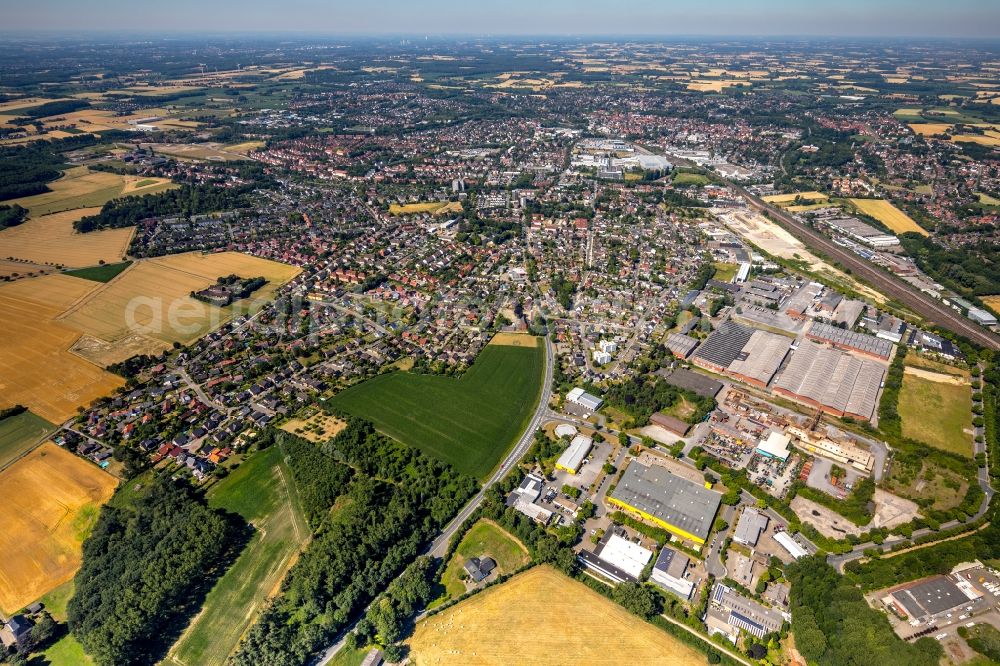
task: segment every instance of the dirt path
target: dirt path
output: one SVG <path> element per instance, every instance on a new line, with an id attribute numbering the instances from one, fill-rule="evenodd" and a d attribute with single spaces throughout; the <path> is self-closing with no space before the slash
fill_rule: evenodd
<path id="1" fill-rule="evenodd" d="M 940 373 L 912 366 L 906 366 L 904 369 L 904 374 L 908 374 L 934 382 L 960 386 L 964 386 L 969 384 L 968 380 L 959 376 Z"/>

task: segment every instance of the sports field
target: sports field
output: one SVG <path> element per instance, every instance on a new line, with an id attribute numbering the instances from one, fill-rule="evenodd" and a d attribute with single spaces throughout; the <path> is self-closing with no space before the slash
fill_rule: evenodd
<path id="1" fill-rule="evenodd" d="M 20 225 L 0 231 L 0 255 L 43 264 L 47 263 L 71 267 L 93 266 L 101 262 L 110 263 L 120 262 L 125 256 L 133 234 L 133 227 L 97 231 L 85 234 L 77 233 L 73 228 L 73 222 L 87 215 L 96 214 L 101 208 L 94 207 L 64 211 L 33 218 Z"/>
<path id="2" fill-rule="evenodd" d="M 379 430 L 392 437 L 452 464 L 461 471 L 481 478 L 487 476 L 524 429 L 539 397 L 545 351 L 540 347 L 520 347 L 495 344 L 486 346 L 469 370 L 460 378 L 396 372 L 377 376 L 342 392 L 330 401 L 334 407 L 371 420 Z"/>
<path id="3" fill-rule="evenodd" d="M 34 446 L 41 437 L 54 430 L 55 426 L 49 422 L 28 411 L 0 420 L 0 469 L 2 469 Z"/>
<path id="4" fill-rule="evenodd" d="M 276 593 L 282 579 L 310 533 L 300 510 L 291 474 L 283 464 L 281 447 L 273 446 L 250 458 L 208 492 L 210 505 L 237 513 L 254 526 L 255 532 L 248 545 L 209 593 L 201 611 L 171 650 L 165 663 L 183 666 L 222 666 L 270 595 Z"/>
<path id="5" fill-rule="evenodd" d="M 442 576 L 442 583 L 445 587 L 446 595 L 452 598 L 459 596 L 465 592 L 466 588 L 461 576 L 464 571 L 463 566 L 470 557 L 492 557 L 497 564 L 498 574 L 510 573 L 529 562 L 531 557 L 524 545 L 518 540 L 493 522 L 482 518 L 466 533 L 449 562 Z"/>
<path id="6" fill-rule="evenodd" d="M 583 666 L 628 664 L 639 665 L 704 666 L 706 657 L 663 631 L 643 621 L 586 586 L 547 566 L 537 566 L 500 585 L 492 587 L 449 609 L 419 622 L 409 643 L 413 661 L 422 666 L 437 664 L 538 664 Z"/>
<path id="7" fill-rule="evenodd" d="M 849 201 L 862 212 L 874 218 L 896 233 L 913 232 L 928 236 L 928 232 L 922 228 L 911 218 L 888 201 L 883 199 L 868 199 L 850 198 Z"/>
<path id="8" fill-rule="evenodd" d="M 0 409 L 20 404 L 52 423 L 59 423 L 75 415 L 78 406 L 85 405 L 124 384 L 124 379 L 105 371 L 68 351 L 79 336 L 79 332 L 54 319 L 74 302 L 83 298 L 93 290 L 98 283 L 64 275 L 54 274 L 0 285 L 0 309 L 4 314 L 4 340 L 0 347 Z"/>
<path id="9" fill-rule="evenodd" d="M 968 456 L 972 455 L 972 437 L 971 388 L 963 378 L 911 367 L 906 367 L 899 397 L 898 411 L 902 421 L 902 434 L 940 449 Z"/>
<path id="10" fill-rule="evenodd" d="M 0 611 L 10 614 L 71 579 L 80 565 L 81 545 L 97 518 L 99 507 L 111 497 L 118 481 L 94 465 L 50 443 L 46 443 L 0 473 L 0 495 L 5 501 L 4 521 L 0 537 Z"/>
<path id="11" fill-rule="evenodd" d="M 262 276 L 269 281 L 252 298 L 267 298 L 280 286 L 298 274 L 299 268 L 235 252 L 209 254 L 191 253 L 161 257 L 135 263 L 113 280 L 95 290 L 89 297 L 66 312 L 60 319 L 63 323 L 83 333 L 111 342 L 132 333 L 139 333 L 160 344 L 151 344 L 151 352 L 160 351 L 168 342 L 190 343 L 232 318 L 238 310 L 235 306 L 221 308 L 190 298 L 190 292 L 200 290 L 214 284 L 219 277 L 234 274 L 244 277 Z"/>

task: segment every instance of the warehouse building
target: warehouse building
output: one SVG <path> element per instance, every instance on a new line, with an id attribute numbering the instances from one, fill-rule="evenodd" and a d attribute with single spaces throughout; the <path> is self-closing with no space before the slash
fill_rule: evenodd
<path id="1" fill-rule="evenodd" d="M 756 447 L 755 452 L 765 457 L 777 459 L 783 462 L 787 460 L 790 454 L 789 443 L 790 445 L 790 437 L 781 433 L 771 431 L 766 439 L 761 440 Z"/>
<path id="2" fill-rule="evenodd" d="M 875 458 L 871 452 L 852 443 L 842 441 L 838 442 L 816 433 L 806 431 L 794 426 L 789 426 L 786 432 L 797 440 L 795 446 L 803 451 L 826 458 L 838 463 L 848 465 L 866 474 L 871 474 L 874 468 Z"/>
<path id="3" fill-rule="evenodd" d="M 579 470 L 584 460 L 587 456 L 592 448 L 593 442 L 592 438 L 578 433 L 573 439 L 568 447 L 559 458 L 556 463 L 556 468 L 575 475 Z"/>
<path id="4" fill-rule="evenodd" d="M 721 494 L 671 473 L 664 468 L 656 465 L 646 466 L 633 461 L 622 476 L 614 491 L 607 499 L 609 503 L 662 527 L 678 537 L 704 545 L 721 502 Z"/>
<path id="5" fill-rule="evenodd" d="M 654 425 L 661 427 L 669 432 L 681 437 L 685 436 L 690 428 L 689 424 L 680 419 L 662 412 L 657 412 L 650 416 L 650 422 Z"/>
<path id="6" fill-rule="evenodd" d="M 711 633 L 724 633 L 734 642 L 740 631 L 748 633 L 758 638 L 763 638 L 766 634 L 779 632 L 785 619 L 781 613 L 740 595 L 733 589 L 721 583 L 717 583 L 712 590 L 710 616 L 714 621 L 707 624 Z"/>
<path id="7" fill-rule="evenodd" d="M 591 413 L 596 412 L 603 404 L 603 400 L 596 396 L 590 394 L 580 387 L 576 387 L 568 392 L 566 398 L 567 402 L 578 406 Z"/>
<path id="8" fill-rule="evenodd" d="M 793 559 L 797 560 L 808 555 L 808 551 L 796 541 L 786 532 L 776 532 L 774 536 L 775 541 L 785 549 L 790 554 Z"/>
<path id="9" fill-rule="evenodd" d="M 893 344 L 888 341 L 866 334 L 843 329 L 817 321 L 813 323 L 807 334 L 810 339 L 828 343 L 837 348 L 861 353 L 884 360 L 888 360 L 893 350 Z"/>
<path id="10" fill-rule="evenodd" d="M 879 249 L 894 247 L 900 244 L 897 237 L 875 228 L 853 217 L 836 217 L 821 220 L 834 231 L 871 247 Z"/>
<path id="11" fill-rule="evenodd" d="M 983 596 L 967 581 L 949 576 L 939 575 L 904 585 L 890 592 L 882 601 L 896 614 L 921 622 L 926 622 L 979 603 Z"/>
<path id="12" fill-rule="evenodd" d="M 872 419 L 885 372 L 885 367 L 876 362 L 857 358 L 841 351 L 810 342 L 804 340 L 792 355 L 788 364 L 772 387 L 775 392 L 821 409 L 826 413 L 840 417 L 847 416 L 867 420 Z"/>
<path id="13" fill-rule="evenodd" d="M 735 542 L 752 547 L 756 547 L 761 534 L 767 527 L 770 519 L 763 513 L 752 507 L 747 507 L 740 516 L 733 538 Z"/>
<path id="14" fill-rule="evenodd" d="M 717 330 L 710 335 L 692 357 L 692 363 L 708 370 L 729 375 L 737 379 L 762 388 L 767 386 L 785 358 L 791 343 L 790 339 L 784 336 L 752 329 L 732 321 L 726 321 L 721 324 Z"/>
<path id="15" fill-rule="evenodd" d="M 685 600 L 690 600 L 694 587 L 693 581 L 686 579 L 685 574 L 690 564 L 690 559 L 687 555 L 667 547 L 663 547 L 651 571 L 650 580 L 663 588 L 676 594 Z"/>
<path id="16" fill-rule="evenodd" d="M 624 534 L 623 528 L 612 528 L 604 536 L 593 551 L 581 550 L 576 557 L 582 565 L 615 582 L 635 582 L 639 580 L 643 570 L 652 557 L 653 552 L 633 543 L 617 532 Z"/>
<path id="17" fill-rule="evenodd" d="M 683 359 L 688 358 L 697 345 L 697 340 L 689 336 L 677 333 L 672 333 L 667 336 L 666 347 L 677 357 Z"/>

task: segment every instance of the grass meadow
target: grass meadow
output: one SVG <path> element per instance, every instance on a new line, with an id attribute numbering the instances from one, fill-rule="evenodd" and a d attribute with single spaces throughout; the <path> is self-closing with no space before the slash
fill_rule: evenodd
<path id="1" fill-rule="evenodd" d="M 524 429 L 539 398 L 545 351 L 540 347 L 520 347 L 488 344 L 467 372 L 460 378 L 395 372 L 381 375 L 343 391 L 330 401 L 333 407 L 370 420 L 384 433 L 453 465 L 461 471 L 480 478 L 486 477 Z"/>

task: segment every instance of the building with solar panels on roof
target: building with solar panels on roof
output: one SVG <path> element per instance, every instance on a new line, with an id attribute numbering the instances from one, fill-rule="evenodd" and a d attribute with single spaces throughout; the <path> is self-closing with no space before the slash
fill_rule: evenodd
<path id="1" fill-rule="evenodd" d="M 691 360 L 695 365 L 714 372 L 731 376 L 739 380 L 762 388 L 766 387 L 774 376 L 788 352 L 792 342 L 790 338 L 780 335 L 750 328 L 729 320 L 721 324 L 705 341 L 692 356 Z"/>
<path id="2" fill-rule="evenodd" d="M 646 466 L 634 460 L 626 470 L 614 490 L 606 499 L 610 504 L 665 529 L 678 537 L 700 544 L 704 544 L 710 532 L 721 501 L 722 494 L 671 473 L 666 469 L 656 465 Z"/>

